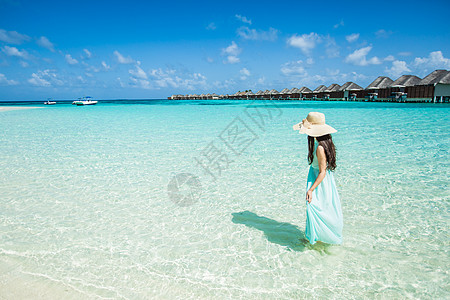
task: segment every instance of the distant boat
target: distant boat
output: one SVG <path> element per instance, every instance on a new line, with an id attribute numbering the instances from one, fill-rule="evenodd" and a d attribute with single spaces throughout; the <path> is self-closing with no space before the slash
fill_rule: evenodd
<path id="1" fill-rule="evenodd" d="M 48 98 L 46 102 L 44 102 L 44 105 L 55 105 L 56 103 L 54 100 L 53 102 L 51 98 Z"/>
<path id="2" fill-rule="evenodd" d="M 89 105 L 95 105 L 99 102 L 97 101 L 92 100 L 92 97 L 87 96 L 87 97 L 80 98 L 77 100 L 72 102 L 72 105 L 82 106 Z"/>

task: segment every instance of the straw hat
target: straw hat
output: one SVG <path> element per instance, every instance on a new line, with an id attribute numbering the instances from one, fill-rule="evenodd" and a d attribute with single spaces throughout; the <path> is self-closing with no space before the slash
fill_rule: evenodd
<path id="1" fill-rule="evenodd" d="M 301 122 L 293 126 L 293 130 L 299 130 L 299 133 L 308 135 L 313 137 L 317 137 L 337 132 L 337 130 L 330 126 L 325 123 L 325 116 L 323 113 L 315 112 L 310 112 L 305 119 Z"/>

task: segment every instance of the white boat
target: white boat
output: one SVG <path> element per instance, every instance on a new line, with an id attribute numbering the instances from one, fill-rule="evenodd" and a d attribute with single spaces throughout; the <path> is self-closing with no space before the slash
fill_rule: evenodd
<path id="1" fill-rule="evenodd" d="M 97 101 L 92 100 L 92 97 L 82 97 L 84 98 L 80 98 L 77 100 L 72 102 L 72 105 L 82 106 L 89 105 L 95 105 L 99 102 Z"/>
<path id="2" fill-rule="evenodd" d="M 50 101 L 53 99 L 50 98 L 49 97 L 45 103 L 44 101 L 44 105 L 54 105 L 57 103 L 54 101 Z"/>

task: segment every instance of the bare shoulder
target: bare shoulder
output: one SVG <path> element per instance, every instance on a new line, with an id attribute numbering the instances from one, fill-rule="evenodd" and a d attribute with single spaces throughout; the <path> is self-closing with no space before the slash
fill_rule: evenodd
<path id="1" fill-rule="evenodd" d="M 326 156 L 325 151 L 323 146 L 319 145 L 317 148 L 316 154 L 318 159 L 320 160 L 322 158 L 326 158 Z"/>
<path id="2" fill-rule="evenodd" d="M 317 154 L 321 154 L 325 155 L 325 151 L 323 146 L 319 145 L 318 144 L 317 151 L 316 150 Z"/>

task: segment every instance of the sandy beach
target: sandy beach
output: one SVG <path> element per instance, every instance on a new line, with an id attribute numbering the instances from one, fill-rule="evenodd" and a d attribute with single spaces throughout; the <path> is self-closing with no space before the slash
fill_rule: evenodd
<path id="1" fill-rule="evenodd" d="M 41 108 L 39 107 L 29 107 L 13 106 L 3 106 L 5 107 L 0 107 L 0 112 L 2 112 L 14 110 L 32 109 Z"/>

